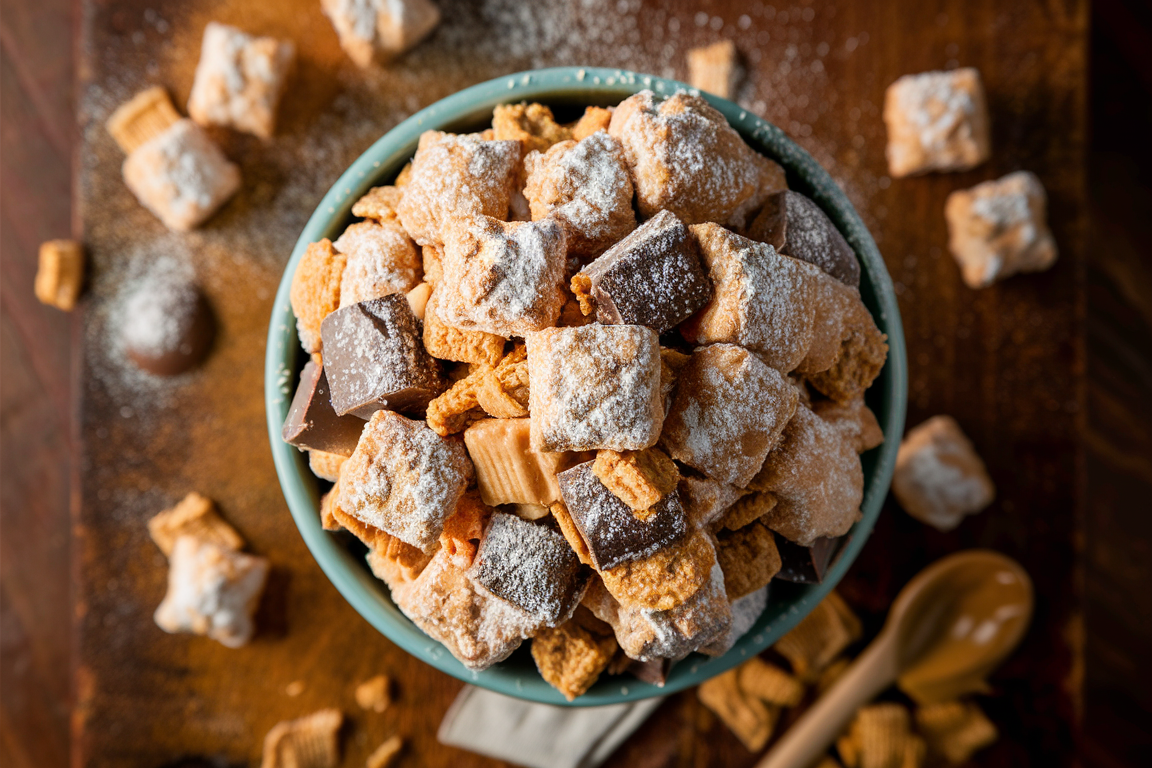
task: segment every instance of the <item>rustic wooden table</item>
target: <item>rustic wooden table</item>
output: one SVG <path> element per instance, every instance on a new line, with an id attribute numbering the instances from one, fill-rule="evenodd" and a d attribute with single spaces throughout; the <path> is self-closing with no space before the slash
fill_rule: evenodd
<path id="1" fill-rule="evenodd" d="M 271 295 L 296 235 L 319 195 L 368 143 L 412 111 L 471 82 L 525 68 L 569 63 L 620 66 L 683 77 L 686 48 L 725 36 L 737 41 L 750 71 L 740 101 L 790 132 L 841 181 L 876 235 L 900 294 L 911 367 L 910 425 L 938 411 L 956 415 L 983 453 L 999 488 L 997 505 L 950 536 L 929 531 L 891 505 L 841 591 L 875 628 L 893 594 L 924 562 L 963 546 L 993 546 L 1021 559 L 1037 580 L 1040 608 L 1024 648 L 998 675 L 984 704 L 1005 735 L 980 764 L 1127 764 L 1147 734 L 1150 623 L 1148 493 L 1151 489 L 1152 273 L 1140 247 L 1149 244 L 1146 137 L 1148 92 L 1149 19 L 1120 0 L 1097 3 L 1094 103 L 1088 110 L 1088 12 L 1085 1 L 809 4 L 603 2 L 580 14 L 563 3 L 441 3 L 448 21 L 424 46 L 390 69 L 367 76 L 347 65 L 315 1 L 84 2 L 4 0 L 2 17 L 3 341 L 3 491 L 0 760 L 16 767 L 94 765 L 161 765 L 189 754 L 254 765 L 262 735 L 277 720 L 335 704 L 355 718 L 344 764 L 355 765 L 386 734 L 399 730 L 410 741 L 410 765 L 492 765 L 435 743 L 434 729 L 461 684 L 404 655 L 361 620 L 322 577 L 289 521 L 268 456 L 261 398 L 262 351 Z M 211 18 L 298 40 L 302 63 L 276 139 L 268 145 L 220 133 L 227 152 L 244 166 L 245 190 L 205 228 L 185 238 L 169 235 L 131 199 L 119 180 L 120 156 L 101 126 L 110 109 L 144 85 L 161 82 L 184 104 L 204 24 Z M 163 591 L 163 559 L 147 538 L 143 520 L 193 488 L 212 496 L 275 570 L 256 642 L 240 651 L 158 632 L 149 618 Z M 991 95 L 994 160 L 970 173 L 899 181 L 885 176 L 880 108 L 884 86 L 901 74 L 958 64 L 979 66 Z M 947 192 L 1022 167 L 1037 171 L 1048 187 L 1061 260 L 1053 270 L 975 294 L 963 287 L 944 246 L 942 207 Z M 145 261 L 167 253 L 194 262 L 221 320 L 221 340 L 204 370 L 179 382 L 160 384 L 130 374 L 108 345 L 122 287 Z M 672 697 L 611 761 L 612 765 L 751 765 L 755 759 L 688 693 Z M 73 319 L 37 305 L 30 292 L 37 243 L 70 231 L 84 234 L 96 271 L 83 313 Z M 381 716 L 363 714 L 351 700 L 354 684 L 379 671 L 398 679 L 398 705 Z M 75 184 L 75 224 L 69 223 L 70 184 Z M 299 679 L 304 692 L 290 697 L 284 688 Z M 70 84 L 80 74 L 75 118 Z"/>

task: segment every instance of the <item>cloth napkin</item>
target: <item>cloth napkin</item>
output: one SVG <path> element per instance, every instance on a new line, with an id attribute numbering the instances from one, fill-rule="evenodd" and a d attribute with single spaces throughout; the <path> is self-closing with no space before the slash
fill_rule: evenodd
<path id="1" fill-rule="evenodd" d="M 438 732 L 438 738 L 441 743 L 530 768 L 593 768 L 601 764 L 663 701 L 663 697 L 616 705 L 572 708 L 528 702 L 467 685 L 448 710 Z"/>

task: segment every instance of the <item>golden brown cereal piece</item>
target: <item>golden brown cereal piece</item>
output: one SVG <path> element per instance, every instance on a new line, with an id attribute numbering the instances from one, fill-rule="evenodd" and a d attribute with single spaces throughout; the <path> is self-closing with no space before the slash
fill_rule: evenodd
<path id="1" fill-rule="evenodd" d="M 595 634 L 584 626 L 574 617 L 558 627 L 543 629 L 533 638 L 531 652 L 541 676 L 570 701 L 586 692 L 595 682 L 611 661 L 618 647 L 613 635 Z M 587 609 L 577 608 L 587 614 Z"/>
<path id="2" fill-rule="evenodd" d="M 302 346 L 310 353 L 321 352 L 321 323 L 325 317 L 340 307 L 340 288 L 347 257 L 335 250 L 331 241 L 325 238 L 308 246 L 295 271 L 290 290 L 290 301 L 297 320 L 297 326 Z"/>
<path id="3" fill-rule="evenodd" d="M 336 768 L 340 760 L 339 732 L 343 723 L 343 715 L 338 709 L 324 709 L 304 717 L 276 724 L 267 734 L 264 740 L 261 768 Z"/>
<path id="4" fill-rule="evenodd" d="M 675 491 L 680 478 L 678 469 L 673 461 L 662 451 L 656 448 L 639 451 L 598 450 L 593 467 L 594 473 L 613 494 L 632 509 L 635 517 L 640 520 L 647 520 L 654 512 L 653 507 L 666 495 Z"/>
<path id="5" fill-rule="evenodd" d="M 732 669 L 703 683 L 698 690 L 698 696 L 701 702 L 720 718 L 724 723 L 740 740 L 749 751 L 758 752 L 767 742 L 773 731 L 778 712 L 768 707 L 758 699 L 747 695 L 741 690 L 738 680 L 739 673 L 737 669 Z"/>
<path id="6" fill-rule="evenodd" d="M 65 311 L 73 310 L 84 281 L 85 263 L 82 247 L 78 242 L 70 240 L 51 240 L 40 245 L 39 252 L 39 264 L 34 286 L 35 294 L 39 301 Z"/>
<path id="7" fill-rule="evenodd" d="M 673 349 L 661 347 L 661 379 L 660 386 L 666 413 L 670 410 L 672 403 L 672 397 L 680 371 L 690 359 L 689 355 Z"/>
<path id="8" fill-rule="evenodd" d="M 485 527 L 494 510 L 480 499 L 478 492 L 471 490 L 462 495 L 452 516 L 445 521 L 444 528 L 440 536 L 440 544 L 456 567 L 465 569 L 471 566 L 476 554 L 478 542 L 482 539 Z"/>
<path id="9" fill-rule="evenodd" d="M 745 494 L 744 489 L 706 477 L 684 476 L 679 483 L 680 498 L 689 526 L 707 530 L 720 520 L 727 509 Z"/>
<path id="10" fill-rule="evenodd" d="M 903 768 L 909 742 L 911 738 L 910 721 L 907 709 L 898 703 L 882 702 L 861 708 L 850 726 L 845 746 L 850 742 L 852 746 L 840 754 L 846 765 L 854 765 L 860 768 Z"/>
<path id="11" fill-rule="evenodd" d="M 338 479 L 332 488 L 325 494 L 321 497 L 320 514 L 320 518 L 323 529 L 329 531 L 336 531 L 341 529 L 342 527 L 333 514 L 333 507 L 338 504 Z"/>
<path id="12" fill-rule="evenodd" d="M 837 427 L 852 441 L 857 452 L 861 453 L 883 444 L 884 436 L 875 415 L 861 398 L 843 403 L 832 401 L 821 401 L 815 404 L 814 409 L 818 416 Z"/>
<path id="13" fill-rule="evenodd" d="M 615 599 L 625 606 L 637 606 L 652 610 L 667 611 L 682 605 L 707 583 L 716 560 L 716 553 L 707 535 L 699 531 L 692 531 L 681 542 L 660 550 L 650 557 L 629 562 L 600 572 L 605 586 Z"/>
<path id="14" fill-rule="evenodd" d="M 485 417 L 479 408 L 476 392 L 479 385 L 489 373 L 489 369 L 478 366 L 476 370 L 456 382 L 446 391 L 429 402 L 426 414 L 427 425 L 436 433 L 444 437 L 461 432 L 476 421 Z"/>
<path id="15" fill-rule="evenodd" d="M 432 284 L 427 282 L 422 282 L 407 293 L 406 297 L 414 314 L 422 323 L 425 318 L 427 304 L 432 292 Z"/>
<path id="16" fill-rule="evenodd" d="M 941 757 L 953 766 L 968 762 L 974 753 L 994 743 L 998 736 L 996 727 L 973 702 L 951 701 L 919 707 L 914 714 L 917 728 L 927 741 L 928 751 L 933 755 Z"/>
<path id="17" fill-rule="evenodd" d="M 862 629 L 860 622 L 836 592 L 831 592 L 817 607 L 795 627 L 775 644 L 774 649 L 790 661 L 795 675 L 804 680 L 812 680 L 847 647 L 861 637 Z"/>
<path id="18" fill-rule="evenodd" d="M 548 507 L 562 533 L 582 564 L 591 566 L 593 564 L 588 546 L 575 524 L 562 500 L 558 500 Z"/>
<path id="19" fill-rule="evenodd" d="M 845 534 L 859 517 L 859 509 L 863 496 L 863 471 L 854 440 L 833 424 L 826 422 L 805 406 L 799 406 L 785 430 L 779 446 L 769 455 L 754 484 L 771 492 L 777 499 L 777 505 L 762 518 L 768 527 L 802 546 L 809 546 L 819 537 L 836 537 Z"/>
<path id="20" fill-rule="evenodd" d="M 375 220 L 381 224 L 393 224 L 400 226 L 397 209 L 404 194 L 403 190 L 397 186 L 381 186 L 372 188 L 352 206 L 352 215 Z"/>
<path id="21" fill-rule="evenodd" d="M 506 339 L 496 335 L 474 330 L 463 330 L 447 325 L 443 322 L 439 313 L 439 292 L 434 289 L 427 300 L 425 308 L 423 339 L 427 351 L 435 358 L 495 366 L 502 358 Z"/>
<path id="22" fill-rule="evenodd" d="M 879 373 L 887 356 L 886 335 L 879 330 L 856 290 L 822 273 L 817 282 L 816 304 L 813 339 L 805 359 L 800 362 L 796 370 L 805 374 L 808 382 L 823 394 L 839 402 L 844 402 L 860 398 Z"/>
<path id="23" fill-rule="evenodd" d="M 590 324 L 594 319 L 586 316 L 588 313 L 584 312 L 580 299 L 569 290 L 565 292 L 566 299 L 557 322 L 557 327 L 579 327 Z"/>
<path id="24" fill-rule="evenodd" d="M 738 667 L 739 684 L 742 691 L 763 701 L 767 704 L 785 707 L 793 707 L 799 704 L 805 694 L 805 687 L 801 682 L 775 665 L 766 663 L 756 656 Z"/>
<path id="25" fill-rule="evenodd" d="M 338 478 L 340 468 L 348 458 L 344 455 L 316 450 L 309 450 L 309 465 L 312 472 L 318 477 L 334 483 Z"/>
<path id="26" fill-rule="evenodd" d="M 762 518 L 774 509 L 777 504 L 776 498 L 773 494 L 765 492 L 754 492 L 740 497 L 730 505 L 720 520 L 720 527 L 729 530 L 739 530 Z"/>
<path id="27" fill-rule="evenodd" d="M 421 249 L 422 266 L 424 275 L 424 280 L 428 283 L 433 285 L 443 279 L 443 256 L 441 247 L 433 245 L 423 245 Z"/>
<path id="28" fill-rule="evenodd" d="M 556 474 L 584 460 L 583 454 L 545 452 L 533 450 L 530 439 L 531 427 L 529 418 L 515 419 L 486 419 L 476 422 L 465 431 L 464 441 L 474 466 L 481 496 L 487 504 L 495 506 L 513 503 L 549 505 L 561 498 Z"/>
<path id="29" fill-rule="evenodd" d="M 572 277 L 570 284 L 570 289 L 577 301 L 581 314 L 585 316 L 591 315 L 595 310 L 595 304 L 591 295 L 592 285 L 590 277 L 583 273 L 578 273 Z"/>
<path id="30" fill-rule="evenodd" d="M 991 504 L 995 496 L 995 487 L 980 456 L 957 422 L 951 416 L 939 415 L 929 419 L 907 433 L 898 453 L 892 489 L 901 506 L 913 517 L 942 531 L 953 530 L 967 515 L 976 514 Z"/>
<path id="31" fill-rule="evenodd" d="M 161 134 L 181 119 L 164 88 L 160 86 L 154 86 L 139 93 L 116 109 L 106 122 L 106 128 L 125 154 L 130 154 L 141 145 Z"/>
<path id="32" fill-rule="evenodd" d="M 388 676 L 381 674 L 369 679 L 358 685 L 355 691 L 355 698 L 361 709 L 374 711 L 378 713 L 385 711 L 392 704 L 391 691 L 391 683 Z"/>
<path id="33" fill-rule="evenodd" d="M 646 220 L 662 210 L 670 210 L 686 224 L 712 222 L 739 229 L 760 208 L 771 193 L 786 188 L 784 173 L 780 166 L 751 149 L 720 113 L 700 97 L 680 92 L 659 103 L 651 91 L 643 91 L 627 99 L 614 109 L 608 133 L 622 144 L 632 175 L 640 216 Z"/>
<path id="34" fill-rule="evenodd" d="M 382 580 L 392 589 L 396 589 L 415 580 L 431 562 L 432 557 L 418 549 L 375 528 L 376 536 L 366 559 L 374 575 Z M 356 527 L 349 529 L 365 542 L 366 538 L 363 534 L 369 527 L 348 516 L 341 519 Z"/>
<path id="35" fill-rule="evenodd" d="M 716 557 L 724 573 L 726 590 L 729 600 L 734 601 L 767 585 L 780 569 L 781 561 L 773 534 L 758 522 L 736 531 L 720 531 L 717 537 Z"/>
<path id="36" fill-rule="evenodd" d="M 481 408 L 492 417 L 505 419 L 520 418 L 529 415 L 529 376 L 525 346 L 519 343 L 496 367 L 488 372 L 478 386 L 476 395 Z"/>
<path id="37" fill-rule="evenodd" d="M 398 735 L 393 735 L 378 746 L 369 756 L 366 761 L 366 768 L 388 768 L 403 748 L 404 744 L 403 739 Z"/>
<path id="38" fill-rule="evenodd" d="M 883 118 L 888 133 L 887 156 L 890 175 L 897 178 L 932 171 L 967 170 L 980 164 L 990 157 L 989 122 L 985 96 L 979 71 L 971 67 L 945 71 L 938 71 L 902 76 L 886 89 Z"/>
<path id="39" fill-rule="evenodd" d="M 711 45 L 690 49 L 687 55 L 689 74 L 689 82 L 694 88 L 712 93 L 726 99 L 731 98 L 735 94 L 740 74 L 737 51 L 734 43 L 730 40 L 722 40 Z"/>
<path id="40" fill-rule="evenodd" d="M 588 106 L 579 120 L 571 126 L 571 138 L 576 141 L 580 141 L 589 136 L 599 131 L 608 131 L 612 115 L 612 110 L 607 108 Z"/>
<path id="41" fill-rule="evenodd" d="M 517 104 L 498 105 L 494 108 L 492 125 L 494 138 L 498 140 L 515 140 L 521 143 L 524 155 L 533 150 L 543 152 L 547 150 L 556 143 L 570 139 L 572 131 L 556 123 L 552 112 L 546 105 L 521 103 Z"/>
<path id="42" fill-rule="evenodd" d="M 187 495 L 176 506 L 159 513 L 148 521 L 149 535 L 165 555 L 171 555 L 176 539 L 185 535 L 211 542 L 230 550 L 240 550 L 246 545 L 239 533 L 220 516 L 211 500 L 193 491 Z"/>

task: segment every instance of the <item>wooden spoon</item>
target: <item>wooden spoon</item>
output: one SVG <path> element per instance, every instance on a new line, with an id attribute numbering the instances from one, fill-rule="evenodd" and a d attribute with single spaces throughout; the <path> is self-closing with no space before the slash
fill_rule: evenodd
<path id="1" fill-rule="evenodd" d="M 923 570 L 905 586 L 894 602 L 883 630 L 842 676 L 786 733 L 761 761 L 757 768 L 806 768 L 824 753 L 829 744 L 841 733 L 859 708 L 894 683 L 920 704 L 949 700 L 966 693 L 986 690 L 985 678 L 1019 643 L 1029 623 L 1033 607 L 1033 592 L 1030 577 L 1016 561 L 989 550 L 969 550 L 949 556 Z"/>

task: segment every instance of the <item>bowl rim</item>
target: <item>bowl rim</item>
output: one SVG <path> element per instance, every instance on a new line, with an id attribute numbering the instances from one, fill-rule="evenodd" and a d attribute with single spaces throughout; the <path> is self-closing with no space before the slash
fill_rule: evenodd
<path id="1" fill-rule="evenodd" d="M 325 194 L 302 231 L 281 277 L 270 320 L 265 359 L 265 406 L 271 450 L 283 495 L 303 540 L 327 578 L 359 614 L 387 638 L 413 656 L 464 682 L 525 700 L 563 706 L 600 706 L 663 696 L 701 683 L 767 648 L 803 618 L 839 582 L 864 545 L 881 510 L 892 476 L 906 412 L 907 374 L 905 342 L 894 288 L 875 242 L 844 192 L 818 163 L 774 125 L 735 104 L 677 81 L 618 69 L 571 66 L 519 72 L 474 85 L 429 105 L 389 130 L 352 163 Z M 293 394 L 301 355 L 289 295 L 292 273 L 308 244 L 335 234 L 351 218 L 350 207 L 368 189 L 393 176 L 414 153 L 420 133 L 426 130 L 447 130 L 477 121 L 498 104 L 531 100 L 548 103 L 592 104 L 617 102 L 646 88 L 663 98 L 681 90 L 705 97 L 756 150 L 773 158 L 787 170 L 789 180 L 819 204 L 845 236 L 862 263 L 861 292 L 879 327 L 888 335 L 889 353 L 883 369 L 867 396 L 883 406 L 881 424 L 886 442 L 865 455 L 865 494 L 861 504 L 862 517 L 851 530 L 820 585 L 784 585 L 796 598 L 769 604 L 755 624 L 727 653 L 713 659 L 694 653 L 673 668 L 663 688 L 626 677 L 603 678 L 585 694 L 570 703 L 533 670 L 530 679 L 504 662 L 479 673 L 466 668 L 438 642 L 425 634 L 394 606 L 385 586 L 337 538 L 319 526 L 319 489 L 302 452 L 280 440 L 281 427 Z"/>

